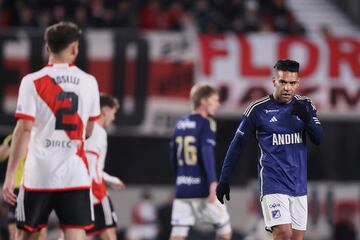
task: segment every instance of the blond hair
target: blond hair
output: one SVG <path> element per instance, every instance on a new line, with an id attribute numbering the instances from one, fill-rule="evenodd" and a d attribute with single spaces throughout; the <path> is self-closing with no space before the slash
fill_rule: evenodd
<path id="1" fill-rule="evenodd" d="M 192 102 L 192 108 L 195 109 L 199 108 L 201 103 L 201 99 L 205 98 L 206 99 L 210 97 L 215 94 L 218 94 L 218 90 L 209 84 L 199 83 L 200 84 L 195 84 L 192 88 L 190 92 L 190 98 Z"/>

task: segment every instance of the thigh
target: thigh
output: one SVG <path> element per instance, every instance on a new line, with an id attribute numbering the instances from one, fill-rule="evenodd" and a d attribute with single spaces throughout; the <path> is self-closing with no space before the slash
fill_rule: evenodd
<path id="1" fill-rule="evenodd" d="M 53 192 L 38 192 L 28 191 L 21 188 L 18 195 L 17 200 L 16 214 L 17 226 L 20 229 L 25 230 L 29 232 L 35 232 L 39 230 L 47 225 L 48 218 L 53 208 L 52 202 L 51 200 Z"/>
<path id="2" fill-rule="evenodd" d="M 306 196 L 291 197 L 290 200 L 290 208 L 292 224 L 292 228 L 296 230 L 305 231 L 307 226 L 308 207 L 307 196 L 305 195 Z"/>
<path id="3" fill-rule="evenodd" d="M 271 231 L 272 227 L 279 225 L 287 224 L 291 224 L 292 223 L 291 219 L 290 210 L 290 200 L 288 195 L 280 194 L 270 194 L 262 197 L 261 202 L 262 210 L 264 218 L 265 224 L 266 229 Z"/>
<path id="4" fill-rule="evenodd" d="M 173 203 L 172 211 L 171 224 L 174 226 L 193 226 L 195 223 L 195 217 L 192 205 L 192 201 L 190 200 L 175 199 Z"/>
<path id="5" fill-rule="evenodd" d="M 215 202 L 211 203 L 208 202 L 207 199 L 204 199 L 203 203 L 205 206 L 202 210 L 200 207 L 200 210 L 199 215 L 201 219 L 200 220 L 206 223 L 209 223 L 214 225 L 218 227 L 220 227 L 224 225 L 229 222 L 230 219 L 226 206 L 222 204 L 218 201 L 216 200 Z"/>
<path id="6" fill-rule="evenodd" d="M 93 207 L 90 200 L 90 191 L 87 189 L 84 190 L 77 190 L 56 192 L 54 195 L 54 209 L 59 219 L 60 224 L 62 229 L 70 228 L 83 229 L 85 230 L 93 228 Z"/>

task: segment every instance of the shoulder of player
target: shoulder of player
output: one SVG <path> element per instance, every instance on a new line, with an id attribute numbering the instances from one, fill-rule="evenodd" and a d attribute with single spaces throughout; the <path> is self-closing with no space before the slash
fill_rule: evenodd
<path id="1" fill-rule="evenodd" d="M 95 81 L 97 84 L 97 81 L 95 77 L 95 76 L 92 75 L 84 71 L 76 66 L 73 66 L 76 68 L 80 75 L 83 75 L 85 78 L 90 79 L 92 80 L 90 81 Z"/>
<path id="2" fill-rule="evenodd" d="M 87 145 L 92 144 L 96 145 L 100 145 L 102 142 L 106 141 L 107 137 L 107 133 L 106 133 L 105 129 L 103 129 L 100 125 L 96 124 L 95 124 L 91 135 L 86 141 Z"/>
<path id="3" fill-rule="evenodd" d="M 205 124 L 208 124 L 210 128 L 213 132 L 216 132 L 217 130 L 217 125 L 215 120 L 211 117 L 205 117 L 204 120 Z"/>
<path id="4" fill-rule="evenodd" d="M 303 104 L 310 105 L 315 111 L 316 109 L 316 108 L 311 99 L 308 97 L 307 96 L 295 95 L 294 98 L 299 101 L 305 103 Z"/>
<path id="5" fill-rule="evenodd" d="M 98 135 L 95 137 L 104 137 L 102 138 L 106 137 L 105 138 L 107 137 L 107 133 L 105 129 L 99 124 L 97 122 L 94 124 L 94 128 L 93 131 L 95 135 Z"/>
<path id="6" fill-rule="evenodd" d="M 269 101 L 271 99 L 269 95 L 265 96 L 257 100 L 250 103 L 244 112 L 244 115 L 248 117 L 249 117 L 249 116 L 254 110 L 255 109 Z"/>
<path id="7" fill-rule="evenodd" d="M 34 81 L 45 76 L 46 76 L 45 68 L 43 68 L 35 72 L 29 73 L 24 76 L 21 81 L 23 82 L 24 81 Z"/>

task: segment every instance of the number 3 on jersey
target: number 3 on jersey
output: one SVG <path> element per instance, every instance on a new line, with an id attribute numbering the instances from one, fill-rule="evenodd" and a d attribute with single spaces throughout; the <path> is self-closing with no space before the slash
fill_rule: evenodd
<path id="1" fill-rule="evenodd" d="M 64 123 L 64 117 L 69 116 L 67 117 L 71 117 L 71 115 L 76 113 L 78 109 L 78 95 L 73 92 L 59 92 L 61 93 L 57 94 L 56 99 L 59 102 L 61 102 L 61 106 L 57 111 L 55 115 L 56 116 L 56 120 L 55 129 L 59 130 L 74 131 L 78 129 L 78 125 L 76 124 L 68 123 L 71 121 L 67 121 L 67 123 Z"/>
<path id="2" fill-rule="evenodd" d="M 196 141 L 195 137 L 191 136 L 187 136 L 181 137 L 183 136 L 177 136 L 175 140 L 177 144 L 177 157 L 179 165 L 180 166 L 181 166 L 185 163 L 187 165 L 196 165 L 197 163 L 197 149 L 195 145 L 193 145 Z M 183 152 L 184 159 L 181 158 Z"/>

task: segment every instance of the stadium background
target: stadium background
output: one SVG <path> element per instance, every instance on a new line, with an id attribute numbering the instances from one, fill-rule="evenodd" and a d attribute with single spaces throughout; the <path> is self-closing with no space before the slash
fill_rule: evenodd
<path id="1" fill-rule="evenodd" d="M 360 100 L 360 3 L 356 0 L 315 0 L 234 0 L 128 1 L 102 0 L 80 1 L 42 1 L 38 0 L 18 1 L 2 0 L 0 5 L 0 135 L 4 137 L 11 132 L 15 123 L 13 116 L 19 82 L 26 73 L 37 70 L 46 64 L 46 54 L 43 47 L 43 29 L 50 24 L 62 20 L 72 20 L 78 23 L 84 30 L 80 54 L 76 64 L 97 77 L 101 91 L 115 95 L 120 101 L 121 107 L 114 125 L 109 132 L 109 145 L 106 171 L 121 178 L 128 186 L 126 191 L 112 193 L 119 219 L 119 233 L 132 225 L 131 210 L 144 188 L 151 191 L 155 205 L 166 207 L 172 195 L 174 181 L 168 159 L 168 141 L 177 118 L 190 110 L 188 93 L 193 83 L 205 81 L 220 87 L 223 104 L 217 117 L 218 128 L 216 152 L 218 172 L 242 113 L 249 102 L 271 92 L 272 64 L 279 58 L 291 58 L 300 61 L 302 79 L 300 93 L 308 96 L 314 100 L 326 134 L 325 143 L 320 147 L 309 146 L 308 176 L 310 181 L 309 192 L 309 204 L 310 208 L 309 229 L 306 239 L 325 240 L 333 239 L 334 233 L 340 223 L 350 221 L 349 228 L 356 232 L 360 227 L 360 163 L 357 158 L 360 154 L 359 142 Z M 255 141 L 252 141 L 243 155 L 232 180 L 232 199 L 229 205 L 232 223 L 239 236 L 251 235 L 259 220 L 256 192 L 257 162 Z M 197 232 L 192 233 L 192 239 L 208 239 L 209 230 L 200 226 Z M 0 167 L 2 179 L 7 166 L 4 162 Z M 359 231 L 356 239 L 360 239 Z"/>

